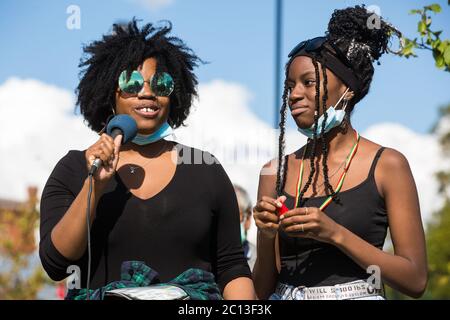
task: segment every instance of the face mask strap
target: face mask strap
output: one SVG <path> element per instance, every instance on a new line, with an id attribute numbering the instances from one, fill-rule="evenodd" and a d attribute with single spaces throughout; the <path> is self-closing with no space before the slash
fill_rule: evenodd
<path id="1" fill-rule="evenodd" d="M 327 132 L 332 128 L 336 126 L 332 122 L 337 121 L 337 115 L 336 117 L 337 112 L 335 112 L 336 108 L 349 90 L 349 86 L 343 94 L 335 105 L 336 106 L 332 106 L 326 111 L 329 113 L 334 111 L 334 113 L 336 114 L 331 118 L 327 118 L 327 122 L 331 122 L 330 123 L 325 124 L 329 127 L 325 132 Z M 298 130 L 304 134 L 310 139 L 312 139 L 312 133 L 316 130 L 321 126 L 321 121 L 324 121 L 323 115 L 319 118 L 318 127 L 314 128 L 315 126 L 305 129 L 298 128 Z M 337 111 L 341 111 L 345 113 L 345 107 L 346 109 L 348 103 L 348 99 L 344 99 L 344 102 L 343 109 Z M 315 111 L 315 115 L 319 115 L 316 109 Z M 342 126 L 342 122 L 338 124 Z M 331 127 L 328 126 L 331 125 Z"/>
<path id="2" fill-rule="evenodd" d="M 349 87 L 347 87 L 346 91 L 344 93 L 340 98 L 336 104 L 335 103 L 335 108 L 337 107 L 345 95 L 349 90 Z M 345 108 L 347 105 L 346 103 L 345 106 L 343 109 L 345 112 Z M 344 101 L 348 102 L 348 101 L 346 98 Z"/>
<path id="3" fill-rule="evenodd" d="M 349 99 L 348 101 L 348 99 L 344 99 L 343 106 L 342 110 L 345 111 L 346 107 L 347 107 Z"/>
<path id="4" fill-rule="evenodd" d="M 343 104 L 342 110 L 345 114 L 344 113 L 344 118 L 340 125 L 340 126 L 345 133 L 347 130 L 349 120 L 349 116 L 345 111 L 347 107 L 349 100 L 350 99 L 344 99 Z"/>

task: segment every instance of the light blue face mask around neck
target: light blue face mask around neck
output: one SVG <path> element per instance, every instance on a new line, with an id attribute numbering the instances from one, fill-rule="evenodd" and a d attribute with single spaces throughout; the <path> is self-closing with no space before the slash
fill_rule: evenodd
<path id="1" fill-rule="evenodd" d="M 345 116 L 345 112 L 346 104 L 343 109 L 336 110 L 336 108 L 339 104 L 347 92 L 348 92 L 349 88 L 346 89 L 346 90 L 335 105 L 336 106 L 331 106 L 326 110 L 327 116 L 327 120 L 325 123 L 324 133 L 328 132 L 335 127 L 339 126 L 342 122 Z M 314 136 L 314 123 L 311 127 L 303 129 L 304 128 L 298 128 L 299 132 L 312 139 Z M 325 117 L 325 113 L 319 117 L 316 131 L 316 135 L 319 137 Z"/>
<path id="2" fill-rule="evenodd" d="M 147 145 L 153 143 L 173 134 L 173 130 L 170 126 L 167 121 L 157 130 L 157 131 L 149 135 L 147 135 L 137 134 L 135 138 L 131 141 L 135 144 L 140 145 Z"/>

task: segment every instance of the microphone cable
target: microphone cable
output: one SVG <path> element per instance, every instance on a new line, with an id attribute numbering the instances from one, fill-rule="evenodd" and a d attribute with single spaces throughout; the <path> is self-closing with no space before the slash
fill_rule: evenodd
<path id="1" fill-rule="evenodd" d="M 91 245 L 90 224 L 90 216 L 91 198 L 92 194 L 93 174 L 89 172 L 88 178 L 89 176 L 89 188 L 87 202 L 86 216 L 87 232 L 87 237 L 88 259 L 88 264 L 86 290 L 86 300 L 90 300 L 90 290 L 89 292 L 90 285 L 91 263 Z"/>
<path id="2" fill-rule="evenodd" d="M 110 121 L 107 126 L 107 134 L 111 136 L 114 140 L 117 135 L 121 134 L 123 135 L 123 139 L 122 143 L 126 143 L 130 141 L 136 137 L 138 129 L 135 121 L 130 115 L 121 114 L 113 117 Z M 91 233 L 90 216 L 91 202 L 93 183 L 93 177 L 96 171 L 100 168 L 101 164 L 101 159 L 96 159 L 92 165 L 88 173 L 89 183 L 89 188 L 87 200 L 86 218 L 87 232 L 88 265 L 87 275 L 86 290 L 86 300 L 90 300 L 90 288 L 91 266 L 92 262 L 91 241 Z"/>

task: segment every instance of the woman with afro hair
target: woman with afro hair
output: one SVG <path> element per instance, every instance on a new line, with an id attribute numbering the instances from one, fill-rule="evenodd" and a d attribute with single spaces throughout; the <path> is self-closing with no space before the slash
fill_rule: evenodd
<path id="1" fill-rule="evenodd" d="M 211 154 L 164 139 L 176 128 L 182 126 L 188 115 L 196 93 L 197 79 L 192 70 L 202 61 L 178 38 L 170 35 L 171 25 L 159 27 L 149 23 L 140 28 L 134 19 L 126 24 L 114 24 L 111 33 L 84 47 L 85 56 L 81 61 L 81 79 L 77 91 L 80 110 L 89 127 L 100 134 L 98 141 L 83 151 L 71 151 L 59 161 L 48 179 L 41 198 L 40 257 L 44 268 L 51 278 L 58 281 L 67 277 L 67 268 L 72 265 L 78 266 L 81 274 L 81 288 L 94 290 L 124 279 L 123 263 L 139 261 L 146 264 L 138 271 L 150 275 L 148 267 L 158 273 L 158 282 L 171 282 L 187 270 L 197 269 L 200 273 L 188 273 L 200 279 L 213 279 L 214 285 L 207 291 L 219 294 L 211 296 L 229 299 L 253 299 L 255 295 L 250 271 L 240 241 L 239 211 L 233 187 L 223 168 Z M 108 122 L 114 115 L 129 115 L 136 121 L 138 134 L 132 141 L 120 145 L 122 134 L 113 139 L 104 132 Z M 89 187 L 88 173 L 95 158 L 101 159 L 103 166 L 94 174 L 90 206 L 87 210 Z"/>
<path id="2" fill-rule="evenodd" d="M 416 298 L 423 294 L 427 281 L 427 265 L 424 235 L 416 186 L 407 160 L 399 151 L 383 147 L 360 136 L 351 124 L 351 115 L 355 107 L 368 93 L 374 72 L 373 64 L 388 48 L 390 36 L 401 36 L 400 32 L 378 16 L 379 27 L 370 28 L 369 20 L 375 16 L 361 5 L 334 11 L 325 36 L 303 41 L 290 52 L 286 67 L 284 92 L 282 101 L 278 158 L 265 165 L 260 175 L 257 204 L 254 208 L 254 217 L 258 228 L 257 259 L 252 273 L 258 298 L 290 300 L 329 299 L 335 300 L 356 299 L 384 299 L 384 283 L 403 293 Z M 299 130 L 308 137 L 307 143 L 291 154 L 284 156 L 284 138 L 287 107 Z M 388 226 L 394 247 L 394 253 L 383 252 L 383 248 Z M 380 103 L 388 103 L 388 99 L 379 98 Z"/>

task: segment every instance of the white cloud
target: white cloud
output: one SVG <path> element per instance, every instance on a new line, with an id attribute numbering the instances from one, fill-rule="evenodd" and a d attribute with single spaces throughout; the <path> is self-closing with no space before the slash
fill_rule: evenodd
<path id="1" fill-rule="evenodd" d="M 12 78 L 0 85 L 0 128 L 1 132 L 0 147 L 0 198 L 25 199 L 27 185 L 37 185 L 41 191 L 51 171 L 59 159 L 71 149 L 83 150 L 96 141 L 98 136 L 84 125 L 81 116 L 73 116 L 74 104 L 74 97 L 71 92 L 34 80 Z M 252 96 L 242 85 L 217 80 L 199 86 L 200 100 L 195 102 L 195 106 L 187 122 L 187 127 L 176 130 L 176 140 L 187 145 L 210 151 L 220 160 L 232 180 L 247 189 L 254 202 L 256 197 L 259 173 L 263 164 L 277 155 L 278 133 L 266 123 L 255 116 L 250 110 L 249 106 Z M 363 136 L 385 146 L 394 148 L 405 154 L 409 161 L 418 187 L 423 219 L 428 222 L 432 212 L 440 207 L 442 199 L 437 195 L 437 184 L 432 173 L 443 167 L 443 158 L 440 154 L 436 136 L 425 134 L 419 134 L 397 124 L 379 124 L 364 131 Z M 307 140 L 295 130 L 288 130 L 286 139 L 287 143 L 287 152 L 292 152 Z M 254 241 L 256 234 L 254 226 L 250 234 L 250 239 Z"/>
<path id="2" fill-rule="evenodd" d="M 59 159 L 71 149 L 84 149 L 96 141 L 96 134 L 86 127 L 80 117 L 74 115 L 74 96 L 69 91 L 46 84 L 36 80 L 12 78 L 0 85 L 0 130 L 1 134 L 0 145 L 0 175 L 1 179 L 0 186 L 0 197 L 20 200 L 26 198 L 26 188 L 30 185 L 36 185 L 41 192 L 51 171 Z"/>
<path id="3" fill-rule="evenodd" d="M 169 6 L 173 4 L 174 0 L 129 0 L 151 11 L 156 11 L 165 7 Z"/>

